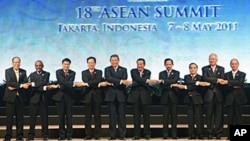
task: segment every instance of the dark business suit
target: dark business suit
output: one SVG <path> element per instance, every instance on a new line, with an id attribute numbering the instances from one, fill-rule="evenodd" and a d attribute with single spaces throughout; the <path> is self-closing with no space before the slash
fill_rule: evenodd
<path id="1" fill-rule="evenodd" d="M 203 129 L 203 111 L 202 113 L 203 100 L 202 93 L 203 95 L 203 90 L 201 86 L 196 85 L 197 81 L 202 81 L 202 76 L 198 74 L 192 77 L 190 74 L 184 76 L 185 85 L 187 86 L 187 94 L 185 98 L 184 99 L 184 103 L 187 103 L 188 105 L 187 109 L 188 108 L 187 112 L 188 116 L 188 122 L 189 130 L 188 132 L 189 136 L 193 136 L 195 135 L 194 126 L 196 123 L 197 130 L 196 134 L 198 137 L 202 137 L 203 135 L 202 131 Z"/>
<path id="2" fill-rule="evenodd" d="M 178 98 L 175 88 L 171 88 L 170 85 L 173 84 L 177 83 L 180 74 L 179 71 L 175 70 L 172 70 L 168 77 L 168 74 L 166 70 L 165 70 L 159 73 L 159 79 L 164 81 L 161 85 L 162 92 L 161 97 L 161 103 L 163 106 L 163 136 L 164 138 L 168 136 L 168 127 L 169 115 L 171 115 L 172 135 L 173 138 L 177 137 L 177 110 Z"/>
<path id="3" fill-rule="evenodd" d="M 214 129 L 215 136 L 219 136 L 218 137 L 222 135 L 223 124 L 222 120 L 223 112 L 222 110 L 223 106 L 223 86 L 217 83 L 217 79 L 219 78 L 224 79 L 225 77 L 224 71 L 224 67 L 216 65 L 216 67 L 214 73 L 210 65 L 206 66 L 205 65 L 202 69 L 203 79 L 211 84 L 207 89 L 204 98 L 205 103 L 206 101 L 206 106 L 207 126 L 207 132 L 208 136 L 212 135 L 213 131 L 213 126 L 214 128 Z M 212 122 L 213 120 L 214 117 L 214 123 Z"/>
<path id="4" fill-rule="evenodd" d="M 34 86 L 32 86 L 31 90 L 30 109 L 30 127 L 28 135 L 29 138 L 33 138 L 35 134 L 35 126 L 38 113 L 40 110 L 41 117 L 42 135 L 43 138 L 48 138 L 48 101 L 47 96 L 46 89 L 44 89 L 44 85 L 45 87 L 49 82 L 50 73 L 45 71 L 37 72 L 35 71 L 29 75 L 29 78 L 31 82 L 34 82 Z"/>
<path id="5" fill-rule="evenodd" d="M 23 136 L 23 121 L 24 103 L 24 99 L 26 92 L 27 91 L 21 88 L 21 84 L 26 83 L 28 82 L 26 72 L 26 70 L 20 68 L 19 71 L 19 81 L 17 81 L 17 78 L 14 70 L 12 67 L 5 70 L 6 87 L 3 99 L 6 103 L 6 132 L 5 139 L 10 139 L 12 136 L 13 116 L 16 116 L 16 138 L 22 138 Z M 14 89 L 16 90 L 10 90 L 9 91 L 8 86 L 16 88 Z"/>
<path id="6" fill-rule="evenodd" d="M 84 96 L 81 102 L 85 104 L 85 132 L 87 137 L 92 137 L 91 127 L 91 123 L 92 113 L 94 113 L 95 123 L 95 129 L 94 134 L 95 138 L 99 138 L 101 135 L 101 103 L 103 99 L 103 95 L 101 90 L 98 86 L 99 82 L 103 81 L 102 80 L 102 71 L 100 70 L 94 69 L 93 73 L 92 73 L 88 70 L 86 70 L 82 71 L 82 81 L 89 84 L 88 85 L 84 92 Z"/>
<path id="7" fill-rule="evenodd" d="M 228 124 L 231 125 L 240 125 L 241 123 L 242 105 L 246 103 L 247 102 L 247 98 L 244 91 L 243 84 L 245 80 L 246 74 L 243 72 L 239 71 L 235 74 L 235 78 L 233 78 L 233 76 L 232 71 L 225 73 L 225 79 L 229 80 L 228 81 L 228 85 L 226 91 L 225 105 L 227 106 L 228 116 Z"/>
<path id="8" fill-rule="evenodd" d="M 150 127 L 150 105 L 152 101 L 149 90 L 150 89 L 148 83 L 145 82 L 147 81 L 145 80 L 150 79 L 151 73 L 149 70 L 145 69 L 141 73 L 137 70 L 139 69 L 132 69 L 131 72 L 132 81 L 133 81 L 132 85 L 131 92 L 128 97 L 128 102 L 132 103 L 133 104 L 134 114 L 134 136 L 139 138 L 141 135 L 140 131 L 141 119 L 141 114 L 143 115 L 144 127 L 144 135 L 145 137 L 149 137 L 151 136 Z"/>
<path id="9" fill-rule="evenodd" d="M 60 69 L 56 71 L 56 75 L 58 83 L 60 87 L 60 89 L 53 97 L 53 99 L 54 101 L 55 99 L 59 117 L 59 138 L 65 138 L 65 133 L 67 136 L 67 138 L 72 138 L 72 131 L 73 133 L 72 124 L 72 119 L 73 101 L 74 103 L 73 94 L 73 87 L 75 76 L 75 72 L 71 70 L 67 71 L 69 72 L 65 74 L 63 70 L 64 69 Z M 67 128 L 65 132 L 65 114 L 66 116 L 66 122 Z"/>
<path id="10" fill-rule="evenodd" d="M 126 134 L 126 120 L 125 116 L 126 96 L 126 86 L 120 83 L 122 79 L 123 80 L 126 80 L 127 78 L 127 69 L 123 67 L 119 66 L 118 67 L 116 71 L 112 66 L 110 66 L 105 68 L 105 78 L 107 82 L 113 83 L 113 86 L 108 86 L 106 91 L 105 98 L 106 103 L 107 101 L 109 116 L 109 133 L 111 138 L 115 138 L 116 136 L 116 124 L 118 124 L 119 134 L 120 138 L 125 138 Z"/>

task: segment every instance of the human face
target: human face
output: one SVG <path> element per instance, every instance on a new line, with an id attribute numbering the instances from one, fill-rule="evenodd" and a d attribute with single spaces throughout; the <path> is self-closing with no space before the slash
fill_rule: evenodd
<path id="1" fill-rule="evenodd" d="M 139 61 L 137 61 L 137 69 L 140 71 L 144 70 L 145 65 L 143 61 L 141 60 Z"/>
<path id="2" fill-rule="evenodd" d="M 209 58 L 209 62 L 210 66 L 215 66 L 217 63 L 218 59 L 216 55 L 211 55 Z"/>
<path id="3" fill-rule="evenodd" d="M 112 68 L 113 67 L 117 67 L 119 64 L 119 59 L 116 57 L 111 57 L 110 61 L 111 63 Z"/>
<path id="4" fill-rule="evenodd" d="M 43 66 L 41 62 L 40 61 L 36 61 L 38 62 L 35 62 L 35 68 L 37 72 L 41 72 L 43 68 Z"/>
<path id="5" fill-rule="evenodd" d="M 232 60 L 230 64 L 231 67 L 233 71 L 234 71 L 238 70 L 239 64 L 237 60 Z"/>
<path id="6" fill-rule="evenodd" d="M 165 62 L 165 66 L 168 71 L 172 70 L 173 65 L 171 61 L 169 60 Z"/>
<path id="7" fill-rule="evenodd" d="M 95 67 L 96 63 L 95 63 L 94 59 L 89 59 L 87 63 L 88 64 L 88 68 L 91 70 L 95 69 Z"/>
<path id="8" fill-rule="evenodd" d="M 196 65 L 195 64 L 191 64 L 193 65 L 190 65 L 189 70 L 191 75 L 193 75 L 197 74 L 198 69 Z"/>
<path id="9" fill-rule="evenodd" d="M 20 68 L 21 60 L 19 58 L 15 58 L 14 60 L 13 58 L 12 65 L 15 70 L 18 70 Z"/>
<path id="10" fill-rule="evenodd" d="M 68 71 L 70 67 L 70 63 L 71 62 L 65 61 L 62 63 L 62 67 L 64 71 Z"/>

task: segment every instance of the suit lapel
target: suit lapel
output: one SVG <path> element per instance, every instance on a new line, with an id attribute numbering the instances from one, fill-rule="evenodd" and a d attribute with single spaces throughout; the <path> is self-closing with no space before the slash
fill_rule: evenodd
<path id="1" fill-rule="evenodd" d="M 16 83 L 17 81 L 17 79 L 14 69 L 15 68 L 11 69 L 11 72 L 15 80 Z M 19 75 L 19 77 L 20 77 L 20 76 Z"/>

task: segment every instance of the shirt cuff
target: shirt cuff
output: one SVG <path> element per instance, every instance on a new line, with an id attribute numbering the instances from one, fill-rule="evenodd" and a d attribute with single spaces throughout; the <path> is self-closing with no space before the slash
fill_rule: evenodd
<path id="1" fill-rule="evenodd" d="M 23 84 L 21 84 L 20 87 L 21 89 L 23 86 Z"/>
<path id="2" fill-rule="evenodd" d="M 46 91 L 47 89 L 47 87 L 45 86 L 43 86 L 43 90 Z"/>
<path id="3" fill-rule="evenodd" d="M 122 80 L 120 80 L 120 86 L 122 84 Z"/>
<path id="4" fill-rule="evenodd" d="M 194 84 L 198 86 L 199 85 L 199 81 L 195 81 L 197 82 Z"/>
<path id="5" fill-rule="evenodd" d="M 187 89 L 187 85 L 184 85 L 184 89 Z"/>
<path id="6" fill-rule="evenodd" d="M 34 87 L 35 87 L 35 82 L 31 82 L 31 86 Z"/>

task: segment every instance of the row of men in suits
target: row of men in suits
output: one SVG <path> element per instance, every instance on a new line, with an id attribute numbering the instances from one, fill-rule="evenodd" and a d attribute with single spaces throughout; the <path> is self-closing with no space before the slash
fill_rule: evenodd
<path id="1" fill-rule="evenodd" d="M 17 57 L 12 58 L 12 67 L 6 70 L 6 89 L 4 97 L 6 104 L 7 126 L 5 140 L 10 140 L 12 136 L 12 124 L 13 116 L 16 115 L 16 123 L 17 129 L 16 140 L 23 140 L 23 97 L 25 90 L 31 88 L 32 92 L 32 96 L 30 102 L 30 129 L 28 135 L 28 140 L 34 140 L 36 117 L 40 109 L 42 120 L 42 136 L 44 140 L 48 140 L 48 104 L 46 100 L 46 91 L 53 89 L 60 89 L 53 97 L 56 103 L 59 119 L 59 140 L 72 139 L 72 109 L 74 101 L 72 97 L 73 87 L 85 87 L 84 92 L 84 98 L 80 101 L 85 103 L 85 129 L 86 135 L 85 139 L 92 139 L 90 138 L 100 139 L 101 135 L 101 112 L 102 92 L 101 87 L 106 87 L 104 100 L 107 101 L 109 117 L 109 135 L 111 140 L 118 138 L 124 140 L 126 137 L 126 120 L 125 116 L 126 112 L 125 106 L 127 101 L 133 103 L 134 115 L 134 135 L 133 139 L 140 139 L 142 136 L 149 140 L 151 136 L 150 129 L 150 113 L 149 108 L 151 103 L 151 99 L 149 91 L 149 84 L 160 84 L 162 89 L 161 103 L 163 106 L 163 138 L 166 139 L 169 135 L 168 130 L 169 116 L 171 115 L 172 138 L 177 139 L 177 109 L 178 97 L 174 88 L 186 89 L 189 103 L 188 107 L 189 127 L 189 134 L 190 138 L 203 138 L 202 128 L 203 128 L 202 104 L 205 103 L 207 107 L 206 115 L 207 119 L 207 133 L 209 139 L 213 138 L 213 132 L 217 139 L 220 139 L 222 134 L 222 103 L 223 99 L 222 92 L 222 86 L 227 85 L 226 103 L 229 109 L 229 124 L 240 124 L 241 106 L 245 101 L 242 85 L 245 79 L 245 73 L 238 70 L 239 63 L 237 59 L 232 59 L 230 63 L 233 70 L 225 74 L 223 67 L 217 65 L 218 58 L 216 54 L 209 54 L 209 65 L 202 68 L 202 76 L 197 73 L 198 66 L 194 62 L 189 65 L 190 74 L 185 75 L 185 85 L 177 84 L 179 77 L 179 71 L 173 69 L 173 60 L 168 58 L 163 61 L 166 69 L 159 73 L 159 80 L 154 80 L 150 79 L 151 71 L 145 68 L 146 63 L 143 58 L 139 58 L 136 62 L 138 67 L 131 70 L 132 81 L 127 80 L 127 69 L 119 65 L 119 56 L 115 54 L 110 56 L 110 61 L 111 65 L 105 68 L 105 82 L 102 78 L 102 71 L 95 68 L 96 60 L 94 57 L 87 58 L 88 69 L 82 72 L 82 82 L 74 82 L 75 76 L 75 72 L 70 69 L 71 60 L 67 58 L 62 60 L 62 69 L 57 70 L 56 74 L 58 85 L 48 85 L 50 73 L 43 70 L 43 64 L 41 60 L 35 62 L 36 71 L 30 74 L 27 79 L 26 71 L 20 68 L 21 59 Z M 91 116 L 93 112 L 95 116 L 95 129 L 93 134 L 91 131 Z M 143 135 L 140 130 L 141 114 L 143 115 L 144 120 L 144 131 Z M 127 85 L 132 85 L 131 93 L 127 99 L 126 90 Z M 206 87 L 206 93 L 203 101 L 202 97 L 203 93 L 200 91 L 201 87 Z M 194 133 L 194 125 L 197 125 L 198 132 Z M 115 128 L 118 123 L 118 134 Z"/>

